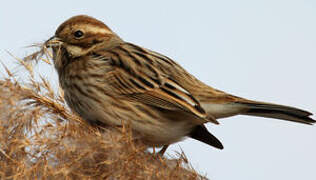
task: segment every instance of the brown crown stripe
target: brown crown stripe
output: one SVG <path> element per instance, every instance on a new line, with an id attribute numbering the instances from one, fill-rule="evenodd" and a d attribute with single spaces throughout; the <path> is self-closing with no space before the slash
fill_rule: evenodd
<path id="1" fill-rule="evenodd" d="M 65 27 L 74 25 L 81 24 L 85 26 L 88 24 L 90 24 L 97 27 L 104 28 L 105 28 L 111 31 L 111 29 L 102 22 L 96 19 L 92 18 L 88 16 L 82 15 L 83 16 L 79 16 L 73 17 L 67 20 L 62 24 L 60 25 L 58 29 L 57 29 L 55 34 L 57 34 L 62 31 Z"/>

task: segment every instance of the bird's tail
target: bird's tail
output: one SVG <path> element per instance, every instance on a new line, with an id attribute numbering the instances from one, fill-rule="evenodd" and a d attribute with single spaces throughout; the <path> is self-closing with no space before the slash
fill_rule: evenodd
<path id="1" fill-rule="evenodd" d="M 238 101 L 233 103 L 236 104 L 234 105 L 240 106 L 242 110 L 239 114 L 263 117 L 272 118 L 291 121 L 306 124 L 312 124 L 316 122 L 315 120 L 310 117 L 312 113 L 296 108 L 288 106 L 274 104 L 261 102 L 251 101 Z"/>

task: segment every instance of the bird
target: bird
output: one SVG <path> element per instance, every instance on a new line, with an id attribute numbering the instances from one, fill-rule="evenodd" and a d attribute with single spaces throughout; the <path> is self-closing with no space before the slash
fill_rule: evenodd
<path id="1" fill-rule="evenodd" d="M 162 54 L 123 40 L 104 23 L 98 19 L 85 15 L 77 15 L 66 20 L 58 27 L 54 35 L 44 43 L 45 47 L 52 49 L 54 65 L 59 77 L 59 83 L 64 92 L 64 97 L 69 107 L 82 118 L 92 124 L 104 124 L 108 126 L 121 126 L 125 123 L 129 124 L 136 137 L 150 147 L 163 147 L 159 153 L 163 155 L 169 145 L 180 141 L 187 137 L 192 138 L 219 149 L 224 148 L 220 140 L 207 130 L 205 123 L 219 124 L 218 119 L 239 115 L 247 115 L 284 120 L 311 125 L 316 122 L 312 117 L 312 113 L 298 108 L 282 105 L 252 100 L 236 96 L 214 88 L 202 82 L 188 72 L 175 61 Z"/>

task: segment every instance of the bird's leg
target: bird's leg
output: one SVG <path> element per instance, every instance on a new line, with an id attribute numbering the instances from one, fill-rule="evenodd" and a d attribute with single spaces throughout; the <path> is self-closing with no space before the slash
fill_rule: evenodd
<path id="1" fill-rule="evenodd" d="M 162 149 L 158 152 L 158 155 L 163 156 L 169 145 L 164 145 Z"/>

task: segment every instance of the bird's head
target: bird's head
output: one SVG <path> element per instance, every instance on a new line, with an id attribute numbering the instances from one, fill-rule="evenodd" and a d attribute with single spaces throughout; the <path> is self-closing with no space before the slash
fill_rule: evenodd
<path id="1" fill-rule="evenodd" d="M 80 16 L 75 16 L 67 20 L 60 25 L 57 29 L 54 36 L 45 42 L 45 45 L 52 48 L 55 52 L 61 49 L 63 49 L 72 57 L 78 57 L 83 56 L 90 52 L 95 50 L 102 49 L 106 50 L 119 45 L 122 41 L 111 29 L 102 22 L 94 18 L 84 15 L 78 15 Z"/>

